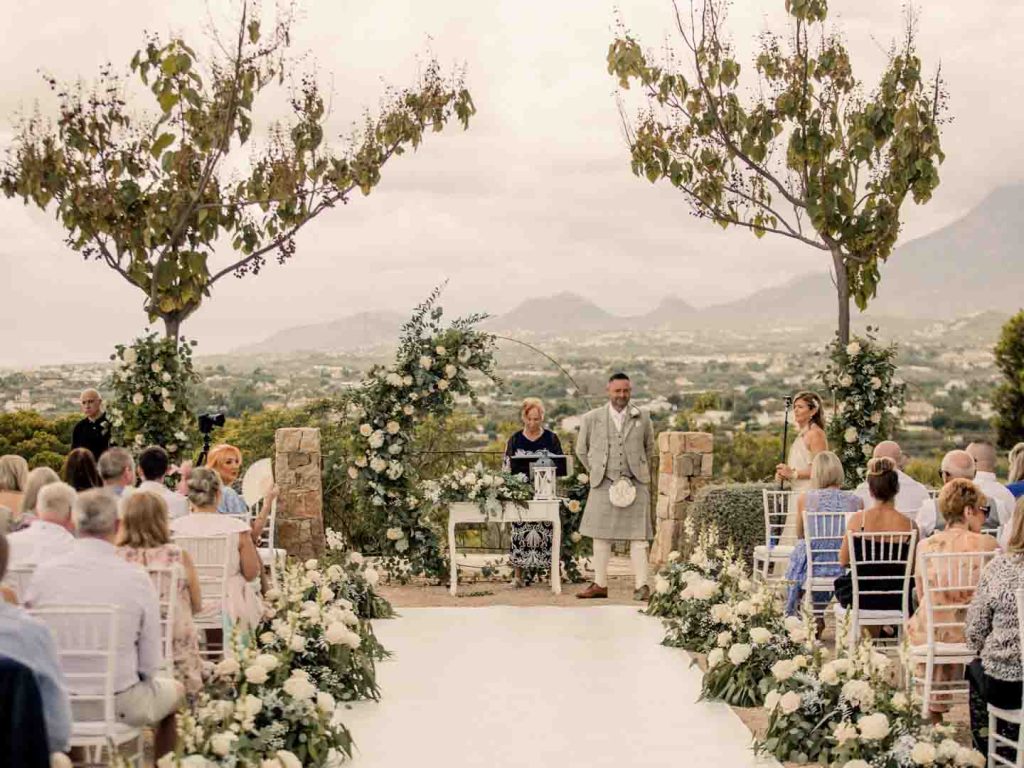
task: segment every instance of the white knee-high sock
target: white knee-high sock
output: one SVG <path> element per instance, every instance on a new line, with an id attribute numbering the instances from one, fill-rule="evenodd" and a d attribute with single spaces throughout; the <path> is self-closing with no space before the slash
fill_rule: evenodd
<path id="1" fill-rule="evenodd" d="M 648 542 L 640 540 L 634 540 L 630 542 L 630 554 L 636 589 L 640 589 L 647 584 L 648 572 Z"/>
<path id="2" fill-rule="evenodd" d="M 608 567 L 611 555 L 611 540 L 601 539 L 596 538 L 592 540 L 593 548 L 593 561 L 595 574 L 594 581 L 599 587 L 607 587 L 608 581 Z"/>

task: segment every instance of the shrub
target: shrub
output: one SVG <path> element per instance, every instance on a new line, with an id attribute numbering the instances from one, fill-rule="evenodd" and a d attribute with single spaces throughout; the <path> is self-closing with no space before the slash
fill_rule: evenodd
<path id="1" fill-rule="evenodd" d="M 81 417 L 76 415 L 65 415 L 51 420 L 33 411 L 0 414 L 0 455 L 13 454 L 21 456 L 29 462 L 30 467 L 47 466 L 59 471 L 64 455 L 70 451 L 71 435 L 75 424 Z"/>
<path id="2" fill-rule="evenodd" d="M 904 470 L 906 474 L 930 488 L 940 488 L 943 484 L 939 473 L 940 459 L 936 458 L 930 459 L 912 459 L 906 463 Z"/>
<path id="3" fill-rule="evenodd" d="M 1003 326 L 999 341 L 994 350 L 996 365 L 1004 379 L 994 394 L 994 404 L 998 414 L 995 423 L 998 434 L 999 444 L 1006 449 L 1024 439 L 1024 310 L 1015 315 Z"/>
<path id="4" fill-rule="evenodd" d="M 764 483 L 746 483 L 708 486 L 698 494 L 693 507 L 694 524 L 698 527 L 714 524 L 719 532 L 720 544 L 732 543 L 745 562 L 751 562 L 754 546 L 764 543 L 763 489 L 775 487 Z M 684 554 L 689 554 L 689 542 L 684 542 Z"/>

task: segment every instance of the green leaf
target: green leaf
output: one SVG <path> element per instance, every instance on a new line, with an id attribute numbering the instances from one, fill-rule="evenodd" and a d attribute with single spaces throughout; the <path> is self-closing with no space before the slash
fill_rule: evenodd
<path id="1" fill-rule="evenodd" d="M 159 156 L 163 151 L 173 143 L 175 136 L 169 132 L 165 132 L 158 137 L 153 143 L 150 149 L 151 155 L 155 158 Z"/>

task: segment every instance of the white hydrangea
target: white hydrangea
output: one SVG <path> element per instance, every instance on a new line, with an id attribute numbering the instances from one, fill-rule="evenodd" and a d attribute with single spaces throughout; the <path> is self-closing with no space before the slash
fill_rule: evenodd
<path id="1" fill-rule="evenodd" d="M 707 660 L 708 668 L 712 669 L 719 665 L 724 659 L 725 653 L 722 648 L 714 648 L 708 653 Z"/>
<path id="2" fill-rule="evenodd" d="M 445 376 L 450 379 L 454 378 L 458 372 L 458 368 L 453 364 L 449 364 L 445 366 Z"/>
<path id="3" fill-rule="evenodd" d="M 791 660 L 783 659 L 774 663 L 771 668 L 771 674 L 776 680 L 783 681 L 788 680 L 797 670 L 796 666 Z"/>
<path id="4" fill-rule="evenodd" d="M 800 694 L 794 691 L 789 691 L 781 696 L 779 702 L 779 706 L 784 713 L 788 715 L 793 713 L 800 709 L 802 702 Z"/>
<path id="5" fill-rule="evenodd" d="M 658 574 L 655 579 L 655 592 L 662 595 L 668 593 L 671 588 L 671 584 L 669 580 L 660 574 Z"/>
<path id="6" fill-rule="evenodd" d="M 262 667 L 268 671 L 272 671 L 278 667 L 280 663 L 280 659 L 276 655 L 269 653 L 260 653 L 253 659 L 253 663 Z"/>
<path id="7" fill-rule="evenodd" d="M 870 710 L 873 707 L 875 699 L 875 692 L 870 682 L 863 680 L 850 680 L 843 685 L 841 691 L 841 697 L 853 706 L 857 707 L 864 711 Z"/>
<path id="8" fill-rule="evenodd" d="M 755 627 L 750 629 L 750 638 L 752 643 L 756 645 L 766 644 L 771 641 L 772 637 L 771 631 L 763 627 Z"/>
<path id="9" fill-rule="evenodd" d="M 437 386 L 438 390 L 444 391 L 448 389 L 451 383 L 446 379 L 438 379 Z"/>
<path id="10" fill-rule="evenodd" d="M 142 404 L 144 400 L 144 395 L 140 392 L 135 392 L 132 397 L 132 403 L 138 406 Z"/>
<path id="11" fill-rule="evenodd" d="M 258 664 L 252 664 L 245 669 L 245 679 L 252 684 L 263 684 L 268 680 L 269 676 L 268 669 Z"/>
<path id="12" fill-rule="evenodd" d="M 733 618 L 733 611 L 730 605 L 723 603 L 714 604 L 710 609 L 710 616 L 713 621 L 720 624 L 730 624 Z"/>
<path id="13" fill-rule="evenodd" d="M 773 689 L 766 694 L 764 702 L 764 708 L 771 713 L 779 704 L 781 696 L 777 690 Z"/>
<path id="14" fill-rule="evenodd" d="M 583 537 L 578 531 L 573 531 L 570 535 L 570 539 L 573 543 L 577 543 L 581 541 Z"/>
<path id="15" fill-rule="evenodd" d="M 857 725 L 863 739 L 868 740 L 880 740 L 884 738 L 888 735 L 890 728 L 887 717 L 882 713 L 875 713 L 859 718 Z"/>
<path id="16" fill-rule="evenodd" d="M 419 364 L 422 369 L 428 370 L 432 367 L 433 363 L 433 359 L 429 356 L 421 356 L 419 359 Z"/>
<path id="17" fill-rule="evenodd" d="M 581 484 L 585 484 L 589 483 L 589 476 L 585 473 L 580 473 L 577 477 L 577 481 Z M 679 553 L 675 552 L 677 560 L 679 556 Z M 672 561 L 671 554 L 670 552 L 670 561 Z"/>
<path id="18" fill-rule="evenodd" d="M 856 341 L 851 341 L 846 347 L 846 352 L 849 356 L 853 357 L 861 353 L 861 345 Z"/>
<path id="19" fill-rule="evenodd" d="M 216 664 L 214 668 L 215 674 L 219 676 L 228 678 L 236 676 L 240 671 L 240 666 L 237 660 L 229 657 L 224 659 Z"/>
<path id="20" fill-rule="evenodd" d="M 391 541 L 397 541 L 403 538 L 404 534 L 403 530 L 399 527 L 389 527 L 386 532 L 386 538 Z"/>
<path id="21" fill-rule="evenodd" d="M 290 696 L 296 699 L 302 700 L 314 698 L 317 692 L 317 687 L 311 682 L 307 673 L 302 670 L 295 669 L 284 683 L 281 688 Z"/>
<path id="22" fill-rule="evenodd" d="M 721 648 L 725 648 L 731 645 L 733 640 L 733 636 L 731 632 L 727 631 L 722 631 L 717 636 L 716 641 L 716 645 Z"/>
<path id="23" fill-rule="evenodd" d="M 925 766 L 932 765 L 935 761 L 937 754 L 935 746 L 929 742 L 924 741 L 920 741 L 915 744 L 911 750 L 910 756 L 913 762 L 917 765 Z"/>
<path id="24" fill-rule="evenodd" d="M 326 715 L 332 715 L 336 708 L 336 701 L 332 695 L 328 692 L 323 691 L 319 691 L 316 696 L 316 703 L 319 710 Z"/>
<path id="25" fill-rule="evenodd" d="M 367 568 L 364 572 L 364 577 L 369 586 L 373 588 L 378 585 L 380 577 L 378 571 L 373 568 Z"/>
<path id="26" fill-rule="evenodd" d="M 446 347 L 441 345 L 437 345 L 435 349 L 436 354 L 440 356 L 444 356 L 447 352 Z"/>
<path id="27" fill-rule="evenodd" d="M 858 433 L 856 427 L 850 426 L 845 430 L 844 435 L 844 440 L 848 443 L 853 443 L 857 441 Z"/>
<path id="28" fill-rule="evenodd" d="M 212 752 L 216 755 L 223 757 L 228 755 L 232 749 L 234 742 L 238 739 L 238 735 L 229 731 L 224 731 L 213 734 L 210 739 L 210 747 Z"/>
<path id="29" fill-rule="evenodd" d="M 381 448 L 385 442 L 384 433 L 380 430 L 376 430 L 368 437 L 368 444 L 371 449 L 375 450 Z"/>
<path id="30" fill-rule="evenodd" d="M 853 723 L 844 720 L 837 724 L 833 731 L 833 735 L 836 741 L 841 744 L 847 741 L 856 740 L 859 734 L 857 728 Z"/>
<path id="31" fill-rule="evenodd" d="M 937 750 L 937 754 L 938 758 L 949 761 L 950 760 L 955 761 L 956 756 L 960 748 L 960 745 L 952 739 L 946 738 L 939 743 Z"/>

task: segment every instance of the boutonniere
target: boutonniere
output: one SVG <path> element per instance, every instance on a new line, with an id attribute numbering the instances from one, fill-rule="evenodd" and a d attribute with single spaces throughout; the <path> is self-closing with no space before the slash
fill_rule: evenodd
<path id="1" fill-rule="evenodd" d="M 641 416 L 641 411 L 635 406 L 630 406 L 630 412 L 629 414 L 631 418 L 636 419 Z"/>

